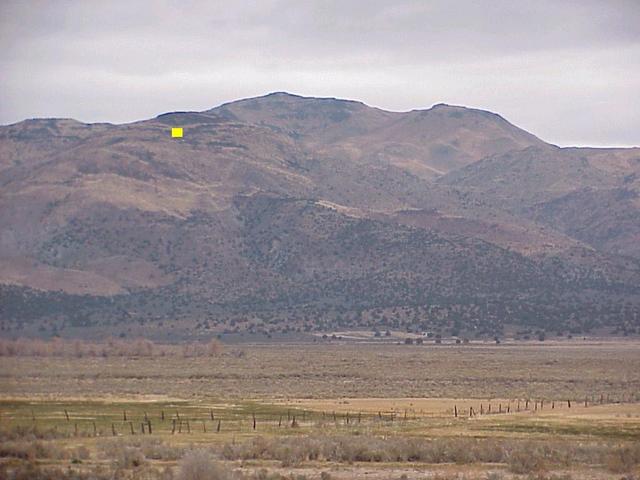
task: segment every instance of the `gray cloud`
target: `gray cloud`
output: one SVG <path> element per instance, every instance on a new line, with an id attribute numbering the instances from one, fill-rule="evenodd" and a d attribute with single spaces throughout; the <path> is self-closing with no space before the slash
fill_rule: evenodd
<path id="1" fill-rule="evenodd" d="M 440 101 L 493 110 L 546 140 L 563 145 L 640 145 L 640 12 L 640 1 L 540 0 L 534 2 L 499 0 L 422 1 L 276 0 L 220 2 L 201 0 L 161 1 L 3 1 L 0 7 L 0 122 L 7 123 L 30 117 L 63 116 L 88 121 L 127 122 L 175 109 L 205 109 L 225 101 L 280 90 L 309 95 L 346 97 L 391 110 L 422 109 Z"/>

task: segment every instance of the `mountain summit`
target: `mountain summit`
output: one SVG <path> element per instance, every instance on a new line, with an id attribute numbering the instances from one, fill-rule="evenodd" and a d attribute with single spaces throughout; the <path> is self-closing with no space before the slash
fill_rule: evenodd
<path id="1" fill-rule="evenodd" d="M 390 112 L 368 106 L 361 102 L 331 98 L 309 98 L 278 92 L 261 97 L 242 100 L 223 105 L 207 112 L 219 114 L 250 124 L 267 126 L 314 145 L 321 144 L 340 155 L 347 153 L 355 160 L 367 162 L 381 162 L 403 168 L 421 177 L 430 178 L 480 159 L 489 154 L 500 153 L 533 145 L 543 145 L 542 141 L 510 124 L 500 116 L 484 111 L 438 104 L 428 110 L 415 110 L 406 113 Z"/>

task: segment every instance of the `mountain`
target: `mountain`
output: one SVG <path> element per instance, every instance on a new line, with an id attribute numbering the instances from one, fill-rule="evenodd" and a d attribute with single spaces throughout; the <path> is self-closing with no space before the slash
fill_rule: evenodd
<path id="1" fill-rule="evenodd" d="M 638 247 L 638 149 L 564 149 L 549 145 L 493 113 L 445 105 L 403 113 L 384 111 L 359 102 L 276 93 L 238 101 L 201 112 L 174 112 L 126 125 L 86 124 L 66 119 L 33 119 L 0 128 L 0 328 L 9 335 L 69 332 L 88 336 L 108 332 L 177 337 L 241 331 L 283 332 L 356 328 L 404 328 L 484 336 L 500 335 L 511 325 L 564 332 L 603 329 L 632 332 L 637 328 L 640 305 L 640 267 Z M 171 126 L 184 127 L 183 139 L 170 138 Z"/>

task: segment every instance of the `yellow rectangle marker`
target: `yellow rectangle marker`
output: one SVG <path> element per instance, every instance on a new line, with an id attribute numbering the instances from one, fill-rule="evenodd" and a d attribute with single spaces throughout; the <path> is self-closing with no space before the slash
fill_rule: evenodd
<path id="1" fill-rule="evenodd" d="M 179 127 L 175 127 L 171 128 L 171 134 L 172 138 L 182 138 L 183 136 L 183 128 Z"/>

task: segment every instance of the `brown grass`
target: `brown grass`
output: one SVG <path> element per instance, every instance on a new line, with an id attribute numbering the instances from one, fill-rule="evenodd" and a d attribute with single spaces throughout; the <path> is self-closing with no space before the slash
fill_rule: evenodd
<path id="1" fill-rule="evenodd" d="M 603 394 L 610 402 L 637 399 L 640 391 L 640 343 L 619 344 L 511 346 L 503 345 L 472 346 L 318 345 L 273 345 L 229 347 L 213 361 L 208 357 L 184 357 L 181 347 L 170 347 L 179 350 L 167 357 L 87 356 L 76 362 L 71 360 L 73 356 L 48 357 L 46 363 L 36 356 L 4 357 L 0 363 L 0 389 L 6 396 L 61 395 L 66 397 L 127 396 L 138 393 L 190 399 L 193 395 L 232 398 L 391 398 L 431 397 L 458 398 L 546 399 L 583 401 L 585 397 L 597 399 Z"/>
<path id="2" fill-rule="evenodd" d="M 54 338 L 48 341 L 36 339 L 18 339 L 14 340 L 0 339 L 0 357 L 74 357 L 78 358 L 91 357 L 148 357 L 181 356 L 185 358 L 219 355 L 224 350 L 221 342 L 214 338 L 205 343 L 199 342 L 190 342 L 179 345 L 157 344 L 150 340 L 141 338 L 133 340 L 110 339 L 102 342 L 92 342 L 75 339 L 71 340 L 64 340 L 60 338 Z"/>

